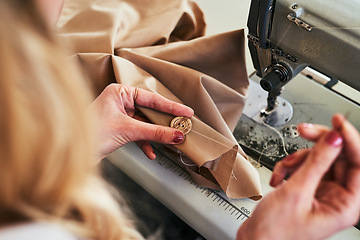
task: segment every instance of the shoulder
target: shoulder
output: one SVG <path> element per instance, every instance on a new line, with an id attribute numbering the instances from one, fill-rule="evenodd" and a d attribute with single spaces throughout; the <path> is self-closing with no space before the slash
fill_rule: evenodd
<path id="1" fill-rule="evenodd" d="M 55 240 L 80 240 L 73 235 L 59 226 L 53 224 L 45 223 L 29 223 L 27 224 L 23 224 L 13 225 L 8 227 L 0 228 L 0 240 L 10 240 L 8 239 L 15 240 L 46 240 L 50 239 Z"/>

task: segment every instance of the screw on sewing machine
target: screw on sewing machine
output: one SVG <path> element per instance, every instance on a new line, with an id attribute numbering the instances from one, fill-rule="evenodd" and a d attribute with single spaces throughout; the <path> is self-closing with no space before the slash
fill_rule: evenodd
<path id="1" fill-rule="evenodd" d="M 291 21 L 292 22 L 293 22 L 298 26 L 304 29 L 309 32 L 312 30 L 312 26 L 309 25 L 309 24 L 302 20 L 296 17 L 296 14 L 293 12 L 292 12 L 287 15 L 287 19 Z"/>
<path id="2" fill-rule="evenodd" d="M 271 52 L 275 57 L 283 57 L 293 62 L 297 62 L 297 58 L 295 56 L 291 56 L 290 54 L 279 48 L 273 48 L 272 47 Z"/>

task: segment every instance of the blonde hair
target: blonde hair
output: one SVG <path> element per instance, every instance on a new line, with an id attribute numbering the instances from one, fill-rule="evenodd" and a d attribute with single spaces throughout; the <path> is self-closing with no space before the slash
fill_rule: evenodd
<path id="1" fill-rule="evenodd" d="M 95 148 L 92 115 L 88 109 L 91 99 L 89 91 L 75 65 L 64 54 L 54 41 L 46 26 L 40 18 L 33 1 L 8 0 L 0 2 L 0 74 L 0 222 L 0 226 L 27 221 L 49 221 L 63 226 L 78 236 L 93 239 L 138 239 L 142 237 L 134 230 L 132 223 L 121 213 L 118 203 L 113 199 L 95 167 Z"/>

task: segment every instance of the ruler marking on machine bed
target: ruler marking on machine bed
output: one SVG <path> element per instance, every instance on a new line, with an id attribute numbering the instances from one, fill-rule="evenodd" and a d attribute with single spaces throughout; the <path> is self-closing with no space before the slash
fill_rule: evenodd
<path id="1" fill-rule="evenodd" d="M 233 216 L 235 220 L 240 220 L 242 221 L 250 216 L 249 215 L 228 201 L 225 197 L 221 195 L 215 190 L 203 187 L 198 186 L 188 173 L 183 169 L 175 164 L 169 157 L 165 155 L 158 149 L 154 148 L 155 152 L 157 156 L 156 160 L 158 164 L 167 169 L 171 171 L 179 176 L 184 180 L 189 183 L 190 186 L 196 189 L 204 196 L 213 202 L 214 202 L 214 207 L 220 208 L 224 211 L 227 211 L 229 215 Z"/>

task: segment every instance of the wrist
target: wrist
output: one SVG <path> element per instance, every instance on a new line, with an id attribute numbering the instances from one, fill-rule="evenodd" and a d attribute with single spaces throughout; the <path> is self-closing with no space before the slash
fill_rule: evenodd
<path id="1" fill-rule="evenodd" d="M 236 240 L 249 240 L 251 239 L 249 235 L 249 231 L 247 231 L 247 226 L 246 228 L 247 222 L 247 221 L 243 223 L 240 227 L 237 232 L 237 235 Z M 254 239 L 253 237 L 252 239 Z"/>
<path id="2" fill-rule="evenodd" d="M 264 240 L 269 239 L 267 235 L 264 234 L 264 231 L 261 230 L 259 226 L 261 225 L 259 224 L 254 224 L 254 222 L 248 219 L 242 224 L 238 230 L 236 240 L 255 240 L 253 239 L 260 240 Z"/>

